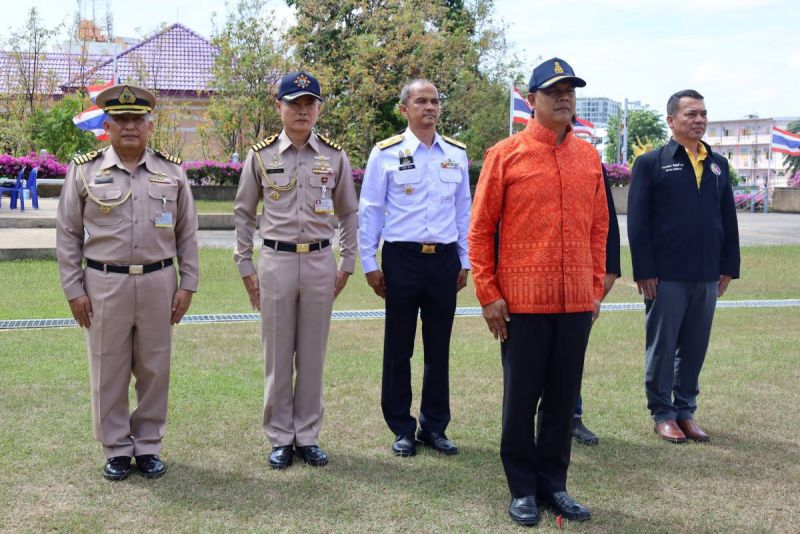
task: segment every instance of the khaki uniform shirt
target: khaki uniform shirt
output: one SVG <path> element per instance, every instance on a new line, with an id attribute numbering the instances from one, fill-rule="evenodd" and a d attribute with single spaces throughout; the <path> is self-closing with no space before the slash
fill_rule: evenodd
<path id="1" fill-rule="evenodd" d="M 277 138 L 270 138 L 256 145 L 250 150 L 244 163 L 234 206 L 234 218 L 237 242 L 234 258 L 242 277 L 256 273 L 252 260 L 253 236 L 256 224 L 256 211 L 259 199 L 263 198 L 264 206 L 259 225 L 260 238 L 293 243 L 313 243 L 332 238 L 335 232 L 331 214 L 317 213 L 318 200 L 332 199 L 335 214 L 338 218 L 340 229 L 340 253 L 339 270 L 353 273 L 355 258 L 358 203 L 354 186 L 351 167 L 346 152 L 333 143 L 325 142 L 313 131 L 305 146 L 298 150 L 283 131 Z M 290 185 L 294 177 L 297 181 L 291 189 L 282 190 Z"/>
<path id="2" fill-rule="evenodd" d="M 100 151 L 99 156 L 78 166 L 74 160 L 70 165 L 63 186 L 58 207 L 57 228 L 57 253 L 62 286 L 68 301 L 84 295 L 82 259 L 86 258 L 106 264 L 127 265 L 149 264 L 177 256 L 180 276 L 180 288 L 196 292 L 198 284 L 198 271 L 197 216 L 187 177 L 181 166 L 147 148 L 132 174 L 127 170 L 112 147 Z M 91 199 L 83 182 L 81 171 L 93 196 L 106 204 L 118 203 L 130 193 L 126 201 L 108 210 Z M 171 227 L 164 224 L 171 218 Z M 158 221 L 165 227 L 156 227 Z"/>

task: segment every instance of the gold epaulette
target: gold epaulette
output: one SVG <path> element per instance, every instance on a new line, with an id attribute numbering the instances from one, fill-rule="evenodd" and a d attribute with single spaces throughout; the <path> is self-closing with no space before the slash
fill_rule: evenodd
<path id="1" fill-rule="evenodd" d="M 459 141 L 452 138 L 446 136 L 442 136 L 443 139 L 448 143 L 464 150 L 468 149 L 467 148 L 467 146 L 463 143 Z"/>
<path id="2" fill-rule="evenodd" d="M 153 151 L 159 156 L 168 161 L 177 165 L 181 165 L 183 161 L 179 158 L 175 156 L 173 156 L 165 152 L 158 150 Z"/>
<path id="3" fill-rule="evenodd" d="M 397 144 L 403 141 L 403 135 L 399 134 L 386 139 L 377 143 L 378 148 L 382 150 Z"/>
<path id="4" fill-rule="evenodd" d="M 269 146 L 275 142 L 278 138 L 280 134 L 274 134 L 264 139 L 256 144 L 252 145 L 252 149 L 257 152 Z"/>
<path id="5" fill-rule="evenodd" d="M 98 158 L 103 153 L 104 149 L 100 149 L 102 150 L 93 151 L 80 155 L 74 157 L 72 161 L 77 165 L 81 165 L 89 162 L 93 160 Z"/>
<path id="6" fill-rule="evenodd" d="M 332 148 L 336 150 L 343 150 L 342 146 L 323 135 L 317 133 L 317 137 L 324 143 Z"/>

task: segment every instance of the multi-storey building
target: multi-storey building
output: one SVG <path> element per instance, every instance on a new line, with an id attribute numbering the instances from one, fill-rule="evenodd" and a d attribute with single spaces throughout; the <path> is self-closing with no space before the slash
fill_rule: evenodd
<path id="1" fill-rule="evenodd" d="M 786 130 L 788 123 L 800 120 L 800 116 L 761 118 L 756 115 L 751 115 L 741 119 L 709 121 L 704 140 L 717 152 L 726 157 L 747 185 L 778 187 L 785 186 L 788 178 L 784 168 L 784 154 L 770 151 L 771 131 L 773 126 Z"/>
<path id="2" fill-rule="evenodd" d="M 605 97 L 578 97 L 576 100 L 576 112 L 578 116 L 593 123 L 596 128 L 606 129 L 608 125 L 610 117 L 621 114 L 622 107 L 620 103 Z"/>

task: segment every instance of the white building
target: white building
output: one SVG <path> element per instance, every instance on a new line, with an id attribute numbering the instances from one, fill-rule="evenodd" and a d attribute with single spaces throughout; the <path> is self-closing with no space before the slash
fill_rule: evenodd
<path id="1" fill-rule="evenodd" d="M 726 157 L 744 180 L 746 185 L 755 185 L 762 186 L 766 183 L 771 187 L 779 187 L 786 186 L 788 177 L 784 169 L 784 155 L 776 152 L 770 153 L 771 130 L 773 126 L 785 130 L 790 122 L 800 120 L 800 116 L 759 118 L 756 114 L 740 119 L 709 121 L 704 140 L 717 152 Z"/>
<path id="2" fill-rule="evenodd" d="M 580 117 L 594 124 L 595 128 L 607 128 L 610 117 L 621 114 L 621 104 L 606 97 L 578 97 L 576 100 L 576 114 Z"/>

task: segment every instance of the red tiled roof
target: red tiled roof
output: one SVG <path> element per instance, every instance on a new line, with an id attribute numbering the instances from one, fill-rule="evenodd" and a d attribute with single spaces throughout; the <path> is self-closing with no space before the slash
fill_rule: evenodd
<path id="1" fill-rule="evenodd" d="M 205 92 L 211 88 L 213 80 L 212 67 L 219 50 L 205 38 L 179 23 L 175 23 L 119 54 L 116 60 L 117 73 L 121 81 L 138 84 L 160 92 L 187 93 Z M 93 78 L 107 80 L 113 77 L 114 62 L 112 57 L 99 65 L 92 73 Z M 78 79 L 62 85 L 62 89 L 69 92 L 79 89 L 83 85 Z"/>
<path id="2" fill-rule="evenodd" d="M 47 52 L 39 55 L 39 59 L 36 68 L 39 73 L 37 77 L 38 81 L 37 93 L 48 92 L 57 95 L 62 94 L 61 86 L 72 80 L 78 80 L 78 85 L 83 85 L 80 81 L 92 82 L 97 80 L 89 72 L 111 56 L 105 55 L 89 54 L 85 56 L 60 52 Z M 29 54 L 19 54 L 8 51 L 0 51 L 0 95 L 24 90 L 25 85 L 22 80 L 33 77 L 33 64 Z"/>

